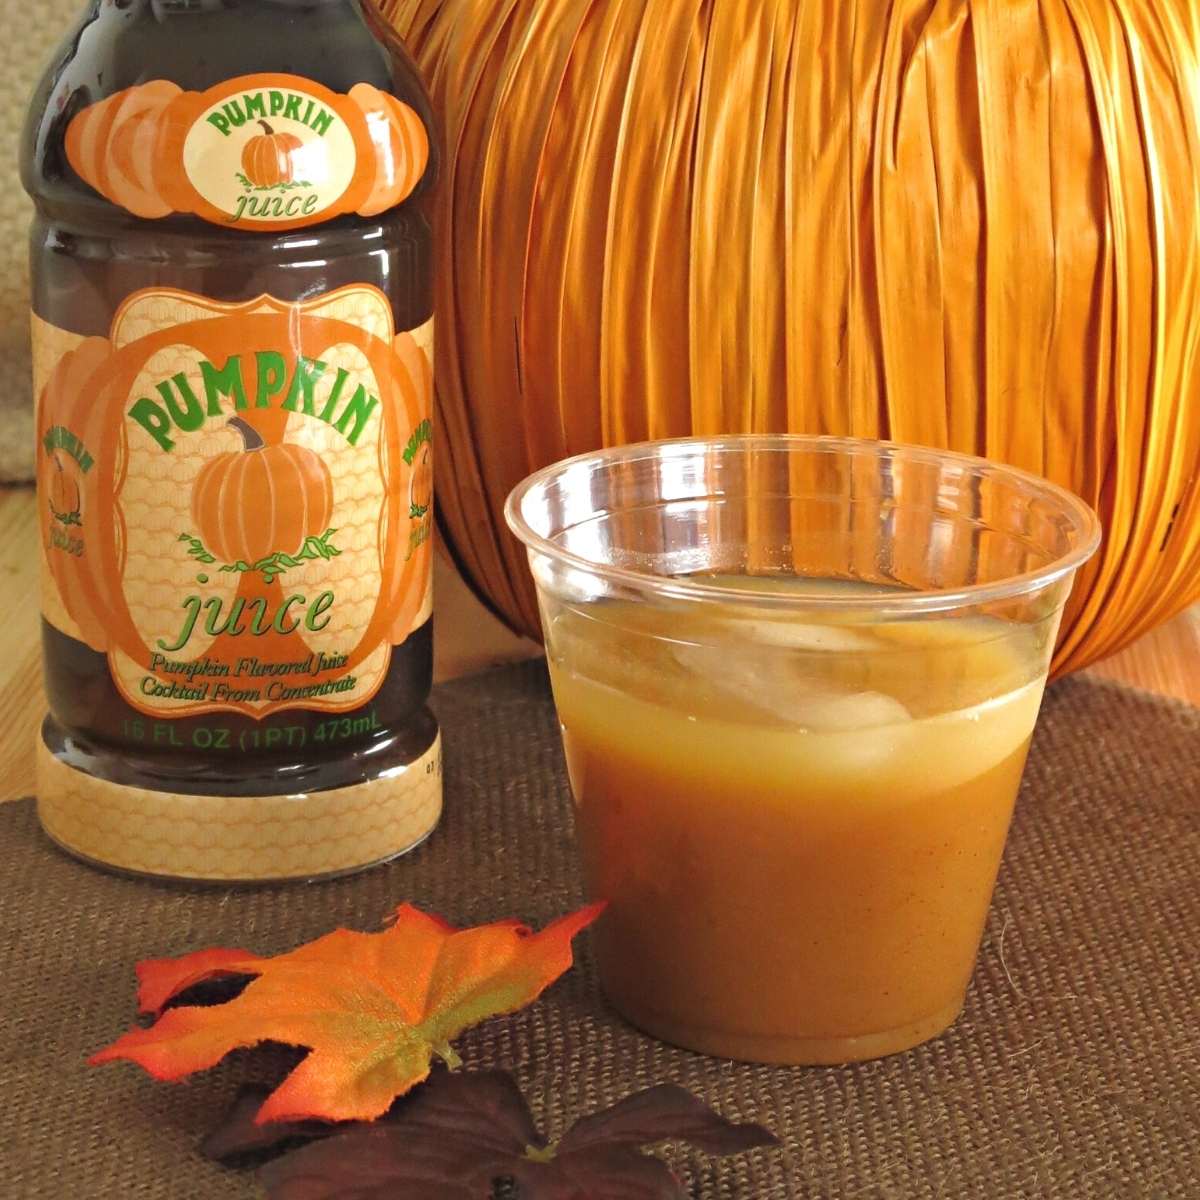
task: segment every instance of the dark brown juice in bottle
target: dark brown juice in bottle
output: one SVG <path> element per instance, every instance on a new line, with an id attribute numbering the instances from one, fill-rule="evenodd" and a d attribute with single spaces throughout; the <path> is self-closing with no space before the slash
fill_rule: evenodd
<path id="1" fill-rule="evenodd" d="M 195 879 L 248 880 L 318 877 L 356 869 L 406 851 L 430 833 L 441 812 L 440 734 L 431 713 L 432 295 L 430 234 L 423 205 L 436 172 L 428 100 L 413 64 L 359 0 L 92 0 L 35 93 L 21 164 L 34 204 L 32 293 L 45 677 L 50 710 L 38 749 L 38 810 L 49 836 L 79 856 L 130 871 Z"/>

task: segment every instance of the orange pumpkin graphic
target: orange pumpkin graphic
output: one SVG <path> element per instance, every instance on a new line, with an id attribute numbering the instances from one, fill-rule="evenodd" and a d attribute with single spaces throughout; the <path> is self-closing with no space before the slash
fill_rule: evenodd
<path id="1" fill-rule="evenodd" d="M 414 515 L 420 516 L 427 512 L 432 503 L 433 495 L 433 476 L 431 446 L 426 444 L 422 449 L 413 469 L 411 488 L 411 503 Z"/>
<path id="2" fill-rule="evenodd" d="M 399 204 L 411 194 L 424 175 L 429 161 L 430 149 L 428 133 L 419 114 L 397 98 L 366 83 L 360 83 L 349 91 L 349 97 L 364 113 L 375 148 L 375 177 L 370 194 L 358 211 L 365 216 L 377 215 Z"/>
<path id="3" fill-rule="evenodd" d="M 48 491 L 48 499 L 53 517 L 66 524 L 78 524 L 81 507 L 81 494 L 78 482 L 73 473 L 65 469 L 59 455 L 55 454 L 50 458 L 56 470 L 49 476 Z"/>
<path id="4" fill-rule="evenodd" d="M 254 564 L 278 552 L 293 554 L 300 550 L 308 537 L 318 537 L 327 531 L 333 508 L 333 486 L 328 466 L 312 449 L 289 443 L 266 445 L 256 430 L 237 416 L 229 422 L 244 437 L 244 450 L 216 456 L 199 471 L 192 495 L 192 515 L 205 546 L 222 561 Z"/>
<path id="5" fill-rule="evenodd" d="M 140 217 L 159 218 L 170 214 L 171 207 L 162 196 L 157 175 L 160 139 L 168 107 L 183 94 L 178 85 L 160 80 L 124 90 L 84 109 L 72 121 L 66 133 L 66 150 L 71 167 L 87 182 L 108 199 Z"/>
<path id="6" fill-rule="evenodd" d="M 257 187 L 270 187 L 293 182 L 294 178 L 293 154 L 303 146 L 301 139 L 290 133 L 276 132 L 266 120 L 258 120 L 264 132 L 253 137 L 247 142 L 242 155 L 243 174 Z"/>

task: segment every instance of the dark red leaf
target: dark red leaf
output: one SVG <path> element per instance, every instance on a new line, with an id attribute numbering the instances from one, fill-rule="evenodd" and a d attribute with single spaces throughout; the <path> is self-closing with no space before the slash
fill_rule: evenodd
<path id="1" fill-rule="evenodd" d="M 676 1177 L 662 1160 L 632 1150 L 619 1148 L 599 1149 L 555 1159 L 544 1165 L 532 1162 L 521 1164 L 514 1177 L 518 1188 L 515 1200 L 686 1200 L 687 1194 Z"/>
<path id="2" fill-rule="evenodd" d="M 479 1160 L 488 1162 L 523 1156 L 528 1148 L 544 1148 L 545 1140 L 537 1129 L 527 1103 L 515 1079 L 506 1071 L 456 1072 L 439 1071 L 396 1111 L 396 1118 L 409 1137 L 436 1139 L 456 1153 L 472 1155 Z"/>
<path id="3" fill-rule="evenodd" d="M 375 1124 L 350 1123 L 265 1167 L 262 1175 L 270 1200 L 525 1200 L 686 1200 L 686 1192 L 662 1160 L 641 1154 L 641 1147 L 668 1140 L 686 1141 L 712 1154 L 729 1154 L 777 1142 L 762 1126 L 732 1124 L 683 1089 L 669 1085 L 651 1088 L 578 1123 L 556 1147 L 547 1147 L 513 1078 L 503 1071 L 453 1074 L 442 1071 Z"/>
<path id="4" fill-rule="evenodd" d="M 682 1087 L 664 1084 L 630 1096 L 607 1109 L 579 1120 L 564 1137 L 559 1146 L 559 1155 L 564 1156 L 599 1146 L 641 1148 L 671 1140 L 684 1141 L 709 1154 L 719 1156 L 741 1153 L 759 1147 L 777 1145 L 777 1138 L 760 1125 L 731 1123 Z"/>
<path id="5" fill-rule="evenodd" d="M 441 1142 L 413 1136 L 397 1122 L 386 1120 L 372 1124 L 356 1123 L 345 1132 L 312 1143 L 265 1166 L 260 1175 L 270 1200 L 480 1200 L 487 1200 L 487 1189 L 481 1191 L 471 1182 L 477 1166 Z"/>
<path id="6" fill-rule="evenodd" d="M 201 1144 L 200 1151 L 204 1156 L 215 1161 L 227 1163 L 251 1156 L 281 1150 L 291 1143 L 303 1143 L 337 1132 L 340 1127 L 336 1123 L 313 1121 L 258 1123 L 255 1118 L 272 1089 L 258 1085 L 246 1085 L 240 1092 L 222 1122 Z"/>
<path id="7" fill-rule="evenodd" d="M 349 1194 L 363 1197 L 408 1195 L 404 1188 L 418 1187 L 414 1194 L 424 1199 L 488 1197 L 492 1179 L 502 1177 L 524 1160 L 527 1149 L 544 1146 L 516 1081 L 506 1072 L 452 1073 L 441 1071 L 376 1125 L 354 1123 L 327 1141 L 308 1145 L 265 1169 L 263 1177 L 272 1200 L 329 1200 Z"/>

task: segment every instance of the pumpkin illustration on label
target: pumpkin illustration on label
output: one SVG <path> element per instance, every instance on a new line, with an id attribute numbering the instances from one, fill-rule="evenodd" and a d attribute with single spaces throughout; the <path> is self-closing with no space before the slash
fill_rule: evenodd
<path id="1" fill-rule="evenodd" d="M 254 187 L 267 189 L 293 183 L 295 179 L 294 153 L 302 148 L 303 142 L 294 134 L 276 131 L 267 121 L 261 119 L 258 123 L 264 132 L 251 137 L 242 152 L 242 163 L 243 173 Z"/>
<path id="2" fill-rule="evenodd" d="M 227 422 L 243 437 L 244 449 L 215 457 L 204 466 L 197 477 L 192 496 L 192 515 L 206 547 L 224 562 L 256 564 L 276 554 L 291 556 L 301 551 L 308 539 L 326 534 L 334 503 L 333 483 L 327 464 L 309 448 L 285 442 L 268 446 L 256 429 L 239 416 Z"/>
<path id="3" fill-rule="evenodd" d="M 411 469 L 409 488 L 410 520 L 422 522 L 422 527 L 429 524 L 424 519 L 429 515 L 433 500 L 432 422 L 427 419 L 420 423 L 414 431 L 403 454 L 404 461 Z M 418 535 L 427 536 L 428 530 L 418 529 Z"/>
<path id="4" fill-rule="evenodd" d="M 81 525 L 81 492 L 79 484 L 73 473 L 64 467 L 61 455 L 56 453 L 51 456 L 51 461 L 55 469 L 50 476 L 48 487 L 48 501 L 53 518 L 64 525 Z"/>
<path id="5" fill-rule="evenodd" d="M 414 466 L 410 491 L 411 507 L 411 517 L 421 517 L 428 511 L 432 503 L 433 491 L 433 476 L 430 445 L 426 444 L 421 449 Z"/>

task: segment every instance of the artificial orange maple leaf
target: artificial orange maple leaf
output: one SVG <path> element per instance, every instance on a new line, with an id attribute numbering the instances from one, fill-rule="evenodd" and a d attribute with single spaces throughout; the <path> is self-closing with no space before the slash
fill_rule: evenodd
<path id="1" fill-rule="evenodd" d="M 403 905 L 388 928 L 374 935 L 340 929 L 285 954 L 266 958 L 236 950 L 207 949 L 175 959 L 151 960 L 138 965 L 141 1011 L 155 1013 L 188 987 L 222 975 L 256 976 L 238 997 L 222 1005 L 171 1008 L 149 1028 L 134 1028 L 89 1060 L 94 1065 L 121 1059 L 136 1062 L 156 1078 L 171 1081 L 212 1066 L 232 1050 L 270 1041 L 308 1048 L 310 1053 L 269 1097 L 258 1114 L 258 1122 L 315 1118 L 372 1120 L 387 1111 L 394 1099 L 427 1078 L 435 1055 L 454 1068 L 461 1063 L 450 1042 L 472 1024 L 527 1006 L 572 965 L 571 939 L 598 917 L 604 905 L 594 905 L 553 923 L 538 934 L 512 920 L 461 931 L 409 905 Z"/>

